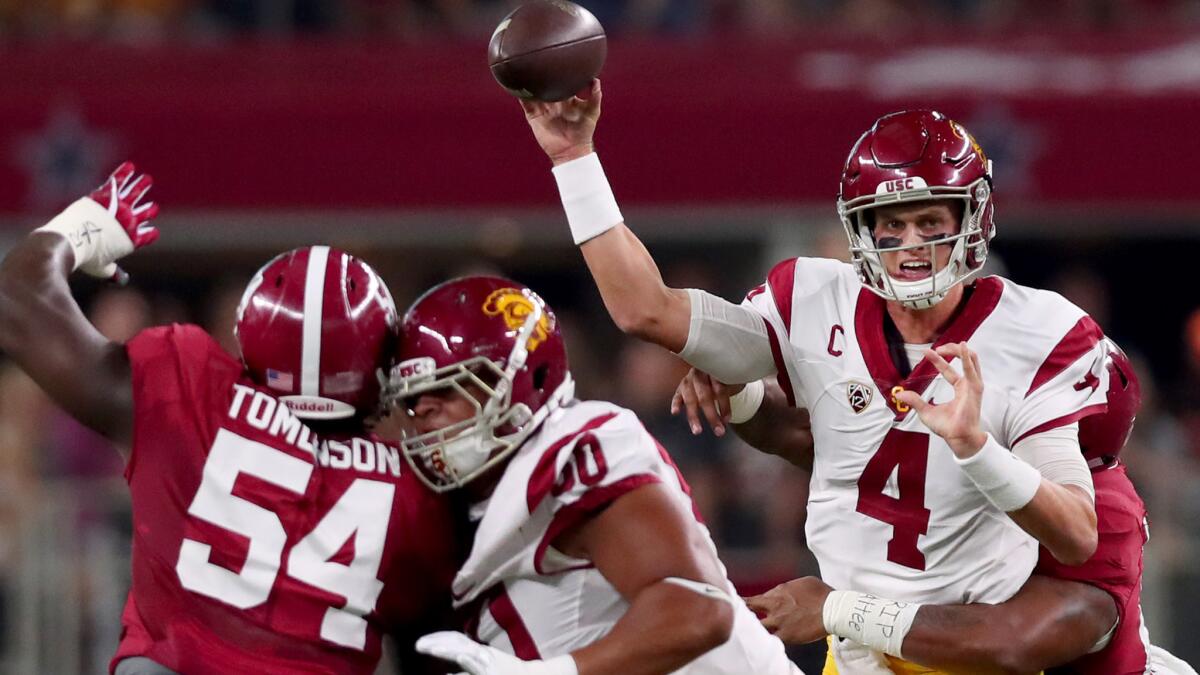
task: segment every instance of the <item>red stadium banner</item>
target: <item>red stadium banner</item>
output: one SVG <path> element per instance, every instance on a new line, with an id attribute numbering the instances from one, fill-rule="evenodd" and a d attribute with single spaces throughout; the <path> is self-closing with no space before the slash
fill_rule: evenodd
<path id="1" fill-rule="evenodd" d="M 771 42 L 716 38 L 667 43 L 613 40 L 604 74 L 604 113 L 596 139 L 618 195 L 626 204 L 828 204 L 834 196 L 841 165 L 853 140 L 880 114 L 905 107 L 937 107 L 971 128 L 994 161 L 1002 198 L 1027 205 L 1084 206 L 1113 205 L 1129 209 L 1185 207 L 1200 201 L 1187 168 L 1200 151 L 1195 122 L 1200 105 L 1200 37 L 1156 35 L 1121 40 L 1036 36 L 1000 41 L 925 43 L 890 49 L 805 37 Z M 553 206 L 556 197 L 547 162 L 535 145 L 516 102 L 491 81 L 483 40 L 476 44 L 305 43 L 275 42 L 239 45 L 130 47 L 71 44 L 0 47 L 0 212 L 49 211 L 96 183 L 107 169 L 128 156 L 155 175 L 159 200 L 170 209 L 397 209 Z"/>

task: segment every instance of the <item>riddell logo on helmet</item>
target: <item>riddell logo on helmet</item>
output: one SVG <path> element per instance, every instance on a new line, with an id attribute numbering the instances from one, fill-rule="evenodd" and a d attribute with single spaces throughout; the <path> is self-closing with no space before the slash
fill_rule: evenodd
<path id="1" fill-rule="evenodd" d="M 330 402 L 298 401 L 290 400 L 285 403 L 292 411 L 309 412 L 330 412 L 334 410 L 334 405 Z"/>
<path id="2" fill-rule="evenodd" d="M 886 181 L 879 184 L 876 190 L 876 194 L 884 194 L 916 189 L 924 189 L 928 187 L 923 178 L 917 176 Z"/>

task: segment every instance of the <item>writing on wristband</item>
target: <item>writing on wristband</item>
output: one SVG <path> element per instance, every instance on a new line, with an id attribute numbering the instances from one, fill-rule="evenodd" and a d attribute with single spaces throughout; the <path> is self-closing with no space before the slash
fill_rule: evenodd
<path id="1" fill-rule="evenodd" d="M 624 221 L 597 154 L 593 152 L 577 159 L 555 166 L 552 170 L 556 180 L 564 209 L 575 244 L 580 245 L 600 235 Z"/>
<path id="2" fill-rule="evenodd" d="M 133 251 L 134 247 L 128 235 L 107 209 L 90 198 L 84 197 L 73 203 L 43 226 L 37 228 L 34 232 L 55 232 L 65 237 L 72 247 L 74 254 L 74 271 L 83 268 L 87 271 L 104 267 Z"/>
<path id="3" fill-rule="evenodd" d="M 852 640 L 871 648 L 902 659 L 901 651 L 902 646 L 921 604 L 890 600 L 871 594 L 852 591 L 831 591 L 822 608 L 822 616 L 825 629 L 832 635 Z"/>

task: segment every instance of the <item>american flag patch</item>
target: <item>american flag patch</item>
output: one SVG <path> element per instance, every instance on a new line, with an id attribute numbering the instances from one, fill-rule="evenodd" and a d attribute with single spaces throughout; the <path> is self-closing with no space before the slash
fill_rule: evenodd
<path id="1" fill-rule="evenodd" d="M 266 384 L 269 388 L 286 391 L 292 391 L 294 381 L 291 373 L 276 370 L 268 368 L 266 371 Z"/>

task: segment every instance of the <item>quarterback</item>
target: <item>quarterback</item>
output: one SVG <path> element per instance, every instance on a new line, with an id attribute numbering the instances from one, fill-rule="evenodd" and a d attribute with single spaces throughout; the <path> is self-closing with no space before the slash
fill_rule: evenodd
<path id="1" fill-rule="evenodd" d="M 522 102 L 533 133 L 552 161 L 570 227 L 613 319 L 622 330 L 666 347 L 723 382 L 744 383 L 775 375 L 789 406 L 808 409 L 815 449 L 806 534 L 825 581 L 836 590 L 896 599 L 908 605 L 880 631 L 893 640 L 911 625 L 915 604 L 998 603 L 1015 595 L 1037 563 L 1038 541 L 1063 564 L 1081 564 L 1093 555 L 1098 541 L 1093 482 L 1078 441 L 1078 420 L 1105 410 L 1108 386 L 1107 345 L 1094 321 L 1060 296 L 995 277 L 979 277 L 994 229 L 990 162 L 964 127 L 934 111 L 909 111 L 881 117 L 854 145 L 842 173 L 838 205 L 854 263 L 804 258 L 782 261 L 740 306 L 699 290 L 668 288 L 644 247 L 625 225 L 591 143 L 602 100 L 598 81 L 588 97 L 557 103 Z M 855 598 L 834 608 L 839 621 L 857 613 Z M 754 408 L 752 387 L 742 405 Z"/>
<path id="2" fill-rule="evenodd" d="M 1057 666 L 1054 672 L 1098 675 L 1195 672 L 1161 649 L 1150 645 L 1140 606 L 1142 551 L 1146 539 L 1145 508 L 1119 458 L 1141 403 L 1141 388 L 1130 361 L 1114 343 L 1107 359 L 1110 374 L 1107 411 L 1080 419 L 1079 443 L 1093 474 L 1100 536 L 1097 552 L 1082 566 L 1061 565 L 1043 549 L 1034 575 L 1014 597 L 1000 604 L 932 605 L 918 609 L 909 632 L 893 642 L 894 650 L 887 656 L 876 656 L 877 663 L 904 668 L 898 657 L 955 671 L 988 672 L 1035 672 Z M 831 633 L 846 640 L 859 637 L 849 625 L 824 625 L 824 606 L 835 606 L 840 596 L 817 578 L 805 578 L 786 583 L 746 602 L 761 615 L 764 625 L 787 643 L 806 643 Z M 774 382 L 766 381 L 763 403 L 751 417 L 732 426 L 743 439 L 811 471 L 813 450 L 811 436 L 803 433 L 809 421 L 787 406 L 785 398 Z M 698 429 L 702 415 L 718 434 L 731 419 L 729 395 L 732 389 L 694 370 L 680 384 L 672 408 L 686 411 L 693 428 Z M 848 658 L 846 648 L 832 652 L 831 659 Z M 880 597 L 880 606 L 893 604 Z"/>
<path id="3" fill-rule="evenodd" d="M 777 638 L 770 636 L 734 590 L 690 498 L 688 486 L 670 459 L 632 412 L 603 401 L 576 401 L 561 332 L 554 314 L 529 288 L 501 278 L 468 276 L 429 289 L 407 312 L 402 322 L 399 356 L 388 391 L 408 419 L 401 447 L 414 468 L 436 491 L 457 490 L 467 498 L 476 532 L 470 554 L 453 581 L 454 604 L 466 619 L 465 633 L 436 633 L 419 639 L 416 649 L 454 662 L 471 675 L 585 675 L 626 674 L 799 675 Z"/>
<path id="4" fill-rule="evenodd" d="M 126 162 L 105 183 L 19 243 L 0 264 L 0 347 L 68 412 L 124 449 L 133 516 L 132 584 L 122 618 L 122 635 L 110 670 L 119 675 L 163 675 L 171 673 L 374 673 L 384 631 L 414 631 L 446 601 L 456 560 L 452 517 L 444 501 L 426 489 L 400 458 L 399 448 L 371 438 L 362 421 L 377 409 L 380 388 L 376 373 L 391 361 L 397 318 L 389 292 L 370 266 L 338 250 L 320 245 L 288 252 L 267 263 L 249 283 L 238 310 L 237 337 L 243 361 L 228 356 L 213 338 L 196 326 L 174 325 L 148 328 L 125 344 L 109 343 L 84 317 L 67 284 L 74 269 L 105 277 L 116 273 L 115 260 L 156 240 L 156 206 L 145 199 L 152 182 Z"/>

